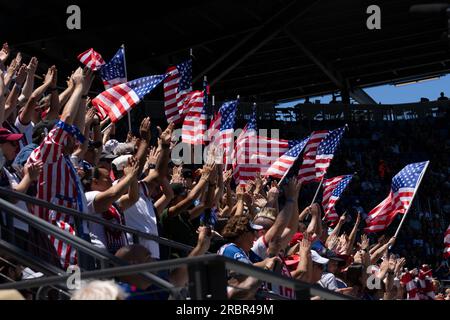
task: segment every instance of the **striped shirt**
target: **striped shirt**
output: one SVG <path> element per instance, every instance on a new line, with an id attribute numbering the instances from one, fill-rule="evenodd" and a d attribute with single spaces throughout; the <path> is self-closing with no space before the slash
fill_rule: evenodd
<path id="1" fill-rule="evenodd" d="M 81 212 L 86 212 L 87 206 L 87 201 L 77 174 L 70 160 L 69 156 L 63 155 L 64 147 L 70 135 L 75 136 L 80 140 L 82 136 L 76 127 L 68 125 L 62 121 L 59 121 L 46 137 L 39 147 L 32 152 L 28 161 L 30 164 L 41 160 L 44 164 L 43 170 L 38 179 L 37 198 L 68 208 L 75 209 Z M 75 235 L 75 229 L 73 217 L 38 206 L 34 206 L 33 210 L 33 214 Z M 65 268 L 70 264 L 75 264 L 77 260 L 75 249 L 69 245 L 50 235 L 50 240 L 53 244 L 60 258 L 61 264 Z M 87 226 L 83 224 L 84 230 L 87 230 Z"/>

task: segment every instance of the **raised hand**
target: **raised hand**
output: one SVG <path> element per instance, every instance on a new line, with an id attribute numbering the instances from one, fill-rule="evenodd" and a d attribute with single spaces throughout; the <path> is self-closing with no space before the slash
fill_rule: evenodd
<path id="1" fill-rule="evenodd" d="M 369 240 L 366 234 L 363 234 L 361 237 L 361 242 L 357 244 L 360 248 L 361 249 L 366 251 L 369 246 Z"/>
<path id="2" fill-rule="evenodd" d="M 4 43 L 1 50 L 0 51 L 0 62 L 2 63 L 6 63 L 4 62 L 8 59 L 10 52 L 10 51 L 8 43 Z"/>
<path id="3" fill-rule="evenodd" d="M 73 76 L 74 72 L 72 72 L 70 76 L 67 77 L 66 82 L 68 88 L 73 88 L 75 85 L 73 78 Z"/>
<path id="4" fill-rule="evenodd" d="M 198 239 L 197 244 L 201 249 L 201 250 L 206 252 L 209 248 L 211 243 L 211 241 L 213 234 L 211 228 L 206 226 L 200 226 L 197 231 L 198 235 Z"/>
<path id="5" fill-rule="evenodd" d="M 151 138 L 151 129 L 150 131 L 151 122 L 150 117 L 147 117 L 143 119 L 140 126 L 140 135 L 141 139 L 145 140 L 145 141 L 149 142 Z"/>
<path id="6" fill-rule="evenodd" d="M 397 259 L 396 262 L 394 269 L 395 275 L 398 277 L 400 277 L 403 268 L 406 263 L 406 259 L 404 258 L 399 258 L 401 259 Z"/>
<path id="7" fill-rule="evenodd" d="M 38 161 L 34 163 L 29 163 L 25 164 L 24 169 L 24 174 L 29 176 L 30 180 L 33 181 L 37 181 L 43 169 L 44 164 L 43 163 L 42 161 Z"/>
<path id="8" fill-rule="evenodd" d="M 268 192 L 268 197 L 269 195 L 271 196 L 278 197 L 279 193 L 279 189 L 278 184 L 274 181 L 272 181 L 271 187 Z"/>
<path id="9" fill-rule="evenodd" d="M 16 84 L 21 85 L 25 82 L 27 75 L 27 67 L 24 63 L 19 69 L 17 72 L 16 79 Z"/>
<path id="10" fill-rule="evenodd" d="M 160 152 L 159 151 L 156 147 L 151 147 L 149 153 L 147 157 L 147 165 L 156 165 L 157 160 Z"/>
<path id="11" fill-rule="evenodd" d="M 262 208 L 266 206 L 267 204 L 267 199 L 265 197 L 258 193 L 256 193 L 253 195 L 254 199 L 254 205 L 260 208 Z"/>
<path id="12" fill-rule="evenodd" d="M 180 166 L 174 166 L 172 170 L 172 176 L 171 183 L 184 183 L 184 180 L 181 173 L 182 171 L 182 167 Z"/>
<path id="13" fill-rule="evenodd" d="M 333 234 L 334 235 L 330 235 L 326 241 L 326 247 L 330 250 L 334 251 L 337 247 L 339 243 L 339 239 L 338 239 L 337 235 Z"/>
<path id="14" fill-rule="evenodd" d="M 228 186 L 231 182 L 232 174 L 232 169 L 228 170 L 223 173 L 223 178 L 224 184 Z"/>
<path id="15" fill-rule="evenodd" d="M 36 57 L 32 57 L 27 67 L 27 72 L 28 76 L 34 76 L 35 73 L 38 65 L 38 59 Z"/>
<path id="16" fill-rule="evenodd" d="M 245 191 L 243 186 L 239 185 L 238 187 L 237 185 L 236 192 L 236 196 L 238 200 L 243 200 L 244 198 Z"/>
<path id="17" fill-rule="evenodd" d="M 311 254 L 310 253 L 312 243 L 310 239 L 310 235 L 307 233 L 305 233 L 303 238 L 300 243 L 299 250 L 299 256 L 301 257 L 305 257 Z"/>
<path id="18" fill-rule="evenodd" d="M 394 254 L 391 254 L 388 261 L 388 271 L 393 273 L 395 272 L 395 268 L 397 263 L 397 259 L 396 259 Z"/>
<path id="19" fill-rule="evenodd" d="M 162 132 L 160 134 L 160 139 L 161 145 L 166 146 L 170 146 L 172 135 L 173 130 L 175 126 L 174 123 L 170 123 L 166 129 Z M 160 127 L 159 130 L 161 130 Z"/>
<path id="20" fill-rule="evenodd" d="M 91 108 L 87 110 L 85 117 L 85 122 L 86 126 L 90 126 L 94 121 L 96 114 L 96 112 L 95 108 Z"/>
<path id="21" fill-rule="evenodd" d="M 138 160 L 133 157 L 130 157 L 127 165 L 124 169 L 124 172 L 125 176 L 131 176 L 135 178 L 137 178 L 137 177 L 139 170 L 139 164 Z"/>

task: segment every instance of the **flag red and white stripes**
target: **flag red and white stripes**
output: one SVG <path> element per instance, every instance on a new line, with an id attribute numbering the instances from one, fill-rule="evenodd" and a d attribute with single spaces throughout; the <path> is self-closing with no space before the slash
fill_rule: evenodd
<path id="1" fill-rule="evenodd" d="M 105 64 L 105 62 L 100 54 L 97 52 L 92 48 L 91 48 L 86 51 L 78 55 L 78 60 L 85 65 L 91 69 L 95 71 Z"/>
<path id="2" fill-rule="evenodd" d="M 339 217 L 336 212 L 335 207 L 336 202 L 340 199 L 341 194 L 343 193 L 350 182 L 352 178 L 352 175 L 344 175 L 328 179 L 323 182 L 323 194 L 322 205 L 324 209 L 324 220 L 334 222 L 339 219 Z"/>
<path id="3" fill-rule="evenodd" d="M 329 134 L 329 130 L 321 130 L 319 131 L 314 131 L 311 135 L 309 140 L 305 148 L 303 156 L 303 161 L 298 173 L 298 178 L 303 184 L 312 182 L 320 180 L 316 176 L 316 155 L 317 149 L 319 145 L 325 137 Z"/>
<path id="4" fill-rule="evenodd" d="M 144 96 L 153 90 L 159 83 L 163 81 L 166 76 L 164 75 L 155 75 L 153 76 L 143 77 L 118 85 L 106 90 L 98 95 L 92 102 L 95 108 L 103 114 L 107 110 L 112 123 L 116 123 L 142 100 Z"/>
<path id="5" fill-rule="evenodd" d="M 267 171 L 278 158 L 289 150 L 289 142 L 288 140 L 258 136 L 251 134 L 245 134 L 237 140 L 235 152 L 236 156 L 233 160 L 234 177 L 237 183 L 244 186 L 249 180 L 254 180 L 257 174 L 267 175 Z"/>
<path id="6" fill-rule="evenodd" d="M 183 114 L 181 113 L 186 96 L 192 91 L 192 61 L 188 60 L 176 66 L 169 67 L 166 72 L 167 77 L 164 81 L 164 107 L 166 118 L 168 122 L 181 123 L 183 120 Z"/>
<path id="7" fill-rule="evenodd" d="M 385 230 L 391 223 L 398 213 L 405 214 L 409 208 L 413 199 L 416 190 L 419 186 L 420 179 L 421 179 L 429 162 L 416 163 L 405 166 L 400 172 L 395 175 L 392 181 L 391 191 L 385 200 L 368 213 L 368 217 L 366 220 L 367 227 L 365 228 L 365 232 L 376 232 Z"/>
<path id="8" fill-rule="evenodd" d="M 201 144 L 205 144 L 205 137 L 207 122 L 207 118 L 206 113 L 203 112 L 204 106 L 204 91 L 193 91 L 186 96 L 186 100 L 183 109 L 183 113 L 186 113 L 183 123 L 182 130 L 182 142 L 195 145 Z"/>
<path id="9" fill-rule="evenodd" d="M 267 169 L 266 175 L 282 179 L 289 171 L 303 150 L 309 139 L 308 137 L 290 149 L 286 152 L 272 164 L 268 170 Z"/>
<path id="10" fill-rule="evenodd" d="M 74 209 L 82 212 L 87 208 L 83 208 L 83 202 L 77 201 L 82 196 L 78 191 L 82 189 L 77 188 L 76 173 L 71 175 L 71 164 L 69 159 L 63 155 L 63 150 L 69 135 L 68 130 L 63 129 L 66 125 L 60 121 L 49 133 L 39 147 L 32 152 L 28 160 L 29 163 L 34 163 L 41 160 L 44 164 L 43 170 L 39 176 L 37 186 L 37 198 L 61 206 Z M 63 230 L 70 232 L 73 236 L 75 234 L 73 217 L 65 214 L 36 205 L 32 209 L 33 214 L 44 220 L 57 226 Z M 50 237 L 50 241 L 53 245 L 60 259 L 61 267 L 67 268 L 71 264 L 76 264 L 76 250 L 66 243 L 54 237 Z"/>

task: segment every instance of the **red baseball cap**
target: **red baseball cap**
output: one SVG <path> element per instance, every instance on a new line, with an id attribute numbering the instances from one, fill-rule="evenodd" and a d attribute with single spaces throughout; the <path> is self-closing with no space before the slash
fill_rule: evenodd
<path id="1" fill-rule="evenodd" d="M 23 134 L 17 134 L 13 133 L 7 129 L 5 128 L 0 128 L 0 143 L 4 143 L 10 141 L 17 141 L 23 138 Z"/>
<path id="2" fill-rule="evenodd" d="M 289 245 L 292 246 L 293 246 L 298 243 L 298 242 L 303 240 L 303 234 L 299 232 L 295 233 Z"/>

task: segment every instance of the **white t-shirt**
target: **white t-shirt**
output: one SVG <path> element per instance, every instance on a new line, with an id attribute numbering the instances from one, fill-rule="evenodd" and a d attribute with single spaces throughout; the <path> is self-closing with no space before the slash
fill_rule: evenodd
<path id="1" fill-rule="evenodd" d="M 124 211 L 125 224 L 129 227 L 146 233 L 158 236 L 157 218 L 152 200 L 149 196 L 144 181 L 139 184 L 139 198 L 137 202 Z M 158 259 L 160 258 L 159 244 L 157 242 L 147 239 L 139 238 L 139 243 L 145 247 L 150 251 L 152 257 Z"/>
<path id="2" fill-rule="evenodd" d="M 30 122 L 30 123 L 26 125 L 22 124 L 19 118 L 19 116 L 17 116 L 14 124 L 20 132 L 24 134 L 26 139 L 28 143 L 32 143 L 32 135 L 33 129 L 35 124 L 31 121 Z"/>
<path id="3" fill-rule="evenodd" d="M 99 248 L 106 249 L 106 237 L 104 229 L 104 226 L 94 222 L 88 221 L 89 228 L 89 232 L 92 244 Z M 95 212 L 94 206 L 94 202 L 96 195 L 100 193 L 99 191 L 90 191 L 86 193 L 87 205 L 87 213 L 94 215 L 101 215 Z"/>

